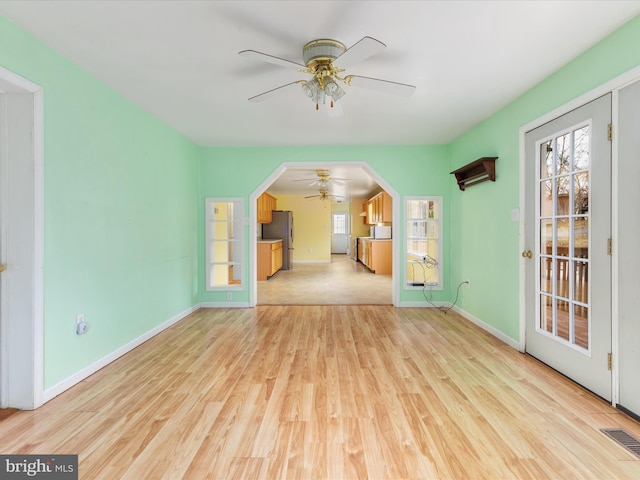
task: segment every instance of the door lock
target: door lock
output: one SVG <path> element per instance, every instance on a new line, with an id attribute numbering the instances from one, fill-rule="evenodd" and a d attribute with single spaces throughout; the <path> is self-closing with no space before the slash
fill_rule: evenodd
<path id="1" fill-rule="evenodd" d="M 532 258 L 532 254 L 531 250 L 527 250 L 522 252 L 522 257 L 525 258 L 531 259 Z"/>

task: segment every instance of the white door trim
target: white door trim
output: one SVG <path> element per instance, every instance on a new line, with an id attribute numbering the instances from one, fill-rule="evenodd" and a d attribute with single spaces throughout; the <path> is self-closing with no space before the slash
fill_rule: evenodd
<path id="1" fill-rule="evenodd" d="M 7 146 L 10 140 L 5 122 L 0 134 L 4 134 L 1 160 L 4 164 L 2 183 L 3 198 L 2 225 L 3 243 L 2 262 L 8 265 L 2 282 L 0 324 L 3 334 L 0 345 L 2 388 L 0 406 L 8 406 L 23 409 L 36 409 L 44 403 L 43 389 L 44 385 L 43 364 L 43 292 L 44 222 L 43 131 L 43 92 L 41 87 L 0 66 L 0 95 L 27 94 L 32 95 L 32 111 L 25 111 L 31 130 L 32 143 L 27 160 L 30 164 L 18 178 L 8 178 L 15 169 L 11 169 Z M 31 292 L 20 296 L 10 295 L 7 283 L 11 281 L 11 265 L 15 261 L 25 270 Z M 29 253 L 17 259 L 11 257 L 14 251 L 4 250 L 14 236 L 28 244 L 22 250 Z M 7 300 L 20 311 L 26 312 L 25 317 L 12 318 L 8 315 Z M 17 201 L 13 198 L 19 190 L 29 193 L 31 202 Z M 8 218 L 21 218 L 20 222 L 8 221 Z M 14 358 L 16 351 L 20 352 L 20 358 Z M 7 189 L 10 181 L 13 188 Z M 18 370 L 16 364 L 22 365 Z"/>
<path id="2" fill-rule="evenodd" d="M 598 98 L 608 93 L 612 93 L 612 123 L 613 127 L 612 154 L 612 192 L 616 191 L 615 187 L 618 182 L 618 146 L 616 133 L 618 122 L 618 91 L 628 85 L 640 79 L 640 65 L 620 75 L 534 120 L 522 126 L 519 131 L 519 206 L 520 212 L 519 239 L 519 252 L 523 252 L 526 247 L 525 243 L 524 228 L 525 211 L 534 200 L 527 201 L 524 194 L 525 179 L 525 134 L 530 131 L 542 125 Z M 612 257 L 612 326 L 612 354 L 613 354 L 611 403 L 615 406 L 619 398 L 619 370 L 617 362 L 619 350 L 619 335 L 618 308 L 619 295 L 618 272 L 618 263 L 619 259 L 615 247 L 618 237 L 619 206 L 617 196 L 613 192 L 612 197 L 612 239 L 614 247 Z M 519 310 L 520 330 L 519 348 L 520 352 L 525 352 L 525 315 L 526 311 L 525 298 L 525 260 L 520 256 L 519 279 Z"/>

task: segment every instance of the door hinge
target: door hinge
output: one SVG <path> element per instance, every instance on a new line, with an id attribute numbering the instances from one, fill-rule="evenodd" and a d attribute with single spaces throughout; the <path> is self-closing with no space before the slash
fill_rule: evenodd
<path id="1" fill-rule="evenodd" d="M 612 353 L 608 353 L 607 356 L 607 367 L 610 372 L 612 369 Z"/>
<path id="2" fill-rule="evenodd" d="M 611 256 L 612 254 L 612 240 L 610 237 L 607 241 L 607 255 Z"/>
<path id="3" fill-rule="evenodd" d="M 607 130 L 608 140 L 611 141 L 612 141 L 613 137 L 613 128 L 611 123 L 609 124 L 608 125 Z"/>

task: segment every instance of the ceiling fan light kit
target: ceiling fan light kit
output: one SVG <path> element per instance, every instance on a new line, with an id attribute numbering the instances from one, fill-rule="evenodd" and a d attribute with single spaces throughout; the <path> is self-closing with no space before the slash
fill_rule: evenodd
<path id="1" fill-rule="evenodd" d="M 405 96 L 411 95 L 415 89 L 415 86 L 373 78 L 350 75 L 343 77 L 339 76 L 345 69 L 346 65 L 358 63 L 378 53 L 386 47 L 383 43 L 371 37 L 365 37 L 348 49 L 341 42 L 330 39 L 316 39 L 305 44 L 302 50 L 304 65 L 299 63 L 252 50 L 245 50 L 238 53 L 241 55 L 285 67 L 293 66 L 300 67 L 297 71 L 313 75 L 309 81 L 302 80 L 282 86 L 252 97 L 248 100 L 256 102 L 288 90 L 291 85 L 300 84 L 303 92 L 315 105 L 317 111 L 320 104 L 325 104 L 329 98 L 330 108 L 347 93 L 337 82 L 350 86 L 353 80 L 357 80 L 356 85 Z"/>

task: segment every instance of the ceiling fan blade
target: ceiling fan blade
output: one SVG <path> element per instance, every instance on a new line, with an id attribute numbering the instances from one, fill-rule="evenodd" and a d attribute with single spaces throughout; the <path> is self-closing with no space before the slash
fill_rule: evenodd
<path id="1" fill-rule="evenodd" d="M 386 48 L 385 44 L 371 37 L 366 36 L 348 49 L 333 62 L 333 65 L 339 68 L 346 68 L 355 65 L 380 52 Z"/>
<path id="2" fill-rule="evenodd" d="M 416 88 L 415 86 L 391 81 L 372 78 L 362 76 L 350 75 L 345 78 L 345 80 L 349 85 L 357 87 L 365 88 L 407 97 L 413 94 Z"/>
<path id="3" fill-rule="evenodd" d="M 245 50 L 237 53 L 244 57 L 251 58 L 257 60 L 262 61 L 280 66 L 287 67 L 294 67 L 298 68 L 300 67 L 305 68 L 302 64 L 285 59 L 253 50 Z"/>
<path id="4" fill-rule="evenodd" d="M 286 84 L 282 86 L 272 89 L 252 97 L 247 100 L 255 102 L 260 102 L 268 99 L 272 97 L 289 91 L 295 89 L 299 89 L 299 82 L 291 82 L 293 83 Z"/>

